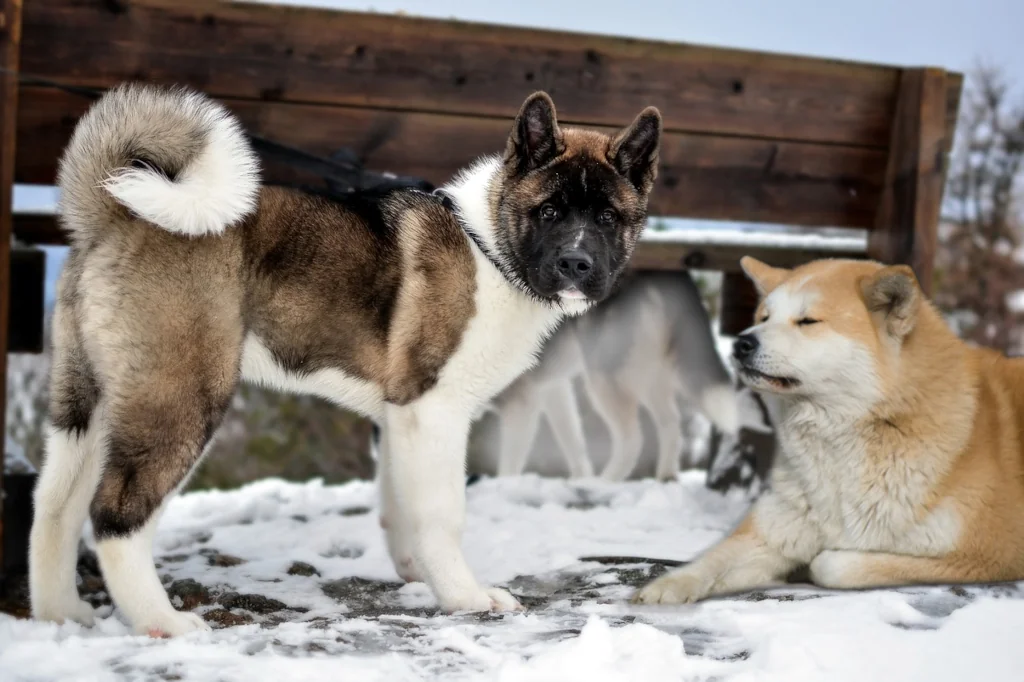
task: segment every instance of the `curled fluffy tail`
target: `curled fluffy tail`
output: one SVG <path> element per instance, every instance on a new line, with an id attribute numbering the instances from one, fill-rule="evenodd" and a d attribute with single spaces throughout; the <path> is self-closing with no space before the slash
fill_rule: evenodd
<path id="1" fill-rule="evenodd" d="M 61 213 L 66 227 L 75 241 L 90 241 L 100 232 L 129 217 L 126 208 L 135 216 L 173 233 L 188 236 L 217 235 L 255 209 L 259 187 L 259 161 L 238 121 L 221 105 L 198 93 L 180 88 L 171 89 L 136 85 L 122 85 L 106 93 L 80 120 L 59 166 L 58 183 L 61 190 Z"/>

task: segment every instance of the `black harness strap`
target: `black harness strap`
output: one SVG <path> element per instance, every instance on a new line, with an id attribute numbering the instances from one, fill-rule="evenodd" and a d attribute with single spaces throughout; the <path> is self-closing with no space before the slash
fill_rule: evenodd
<path id="1" fill-rule="evenodd" d="M 432 193 L 441 198 L 442 205 L 453 214 L 465 233 L 495 269 L 514 285 L 519 279 L 508 272 L 506 267 L 492 252 L 479 234 L 466 223 L 457 207 L 453 197 L 443 189 L 439 188 Z"/>

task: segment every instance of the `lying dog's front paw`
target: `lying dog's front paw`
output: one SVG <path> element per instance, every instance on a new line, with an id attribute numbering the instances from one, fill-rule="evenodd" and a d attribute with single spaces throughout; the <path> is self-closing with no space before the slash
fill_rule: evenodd
<path id="1" fill-rule="evenodd" d="M 864 580 L 858 578 L 859 574 L 860 556 L 859 552 L 839 550 L 826 550 L 818 554 L 811 562 L 809 566 L 809 572 L 812 583 L 819 586 L 834 589 L 853 588 L 861 585 Z"/>
<path id="2" fill-rule="evenodd" d="M 711 583 L 690 571 L 685 570 L 667 574 L 657 579 L 641 589 L 633 596 L 632 602 L 636 604 L 685 604 L 701 600 L 709 595 L 711 587 Z"/>
<path id="3" fill-rule="evenodd" d="M 497 588 L 491 588 L 484 590 L 441 600 L 441 609 L 447 613 L 467 612 L 479 612 L 494 611 L 498 612 L 522 610 L 522 606 L 512 595 L 505 590 Z"/>

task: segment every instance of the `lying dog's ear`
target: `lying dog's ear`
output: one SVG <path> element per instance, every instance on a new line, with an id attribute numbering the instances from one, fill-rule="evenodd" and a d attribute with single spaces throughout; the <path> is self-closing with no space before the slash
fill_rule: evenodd
<path id="1" fill-rule="evenodd" d="M 543 92 L 536 92 L 526 99 L 515 121 L 508 141 L 505 158 L 506 162 L 513 162 L 519 172 L 525 172 L 542 166 L 559 155 L 564 151 L 564 142 L 562 133 L 558 126 L 554 104 L 549 96 Z"/>
<path id="2" fill-rule="evenodd" d="M 861 291 L 868 310 L 880 319 L 887 333 L 896 338 L 903 339 L 914 329 L 923 296 L 913 270 L 907 265 L 896 265 L 883 268 L 870 277 L 865 277 L 861 282 Z"/>
<path id="3" fill-rule="evenodd" d="M 608 158 L 619 173 L 626 178 L 643 194 L 650 193 L 657 175 L 662 120 L 659 110 L 654 107 L 647 107 L 634 120 L 631 125 L 621 131 L 613 138 L 608 151 Z"/>
<path id="4" fill-rule="evenodd" d="M 775 268 L 749 256 L 744 256 L 740 261 L 741 268 L 754 285 L 762 299 L 766 296 L 788 277 L 790 271 L 783 268 Z"/>

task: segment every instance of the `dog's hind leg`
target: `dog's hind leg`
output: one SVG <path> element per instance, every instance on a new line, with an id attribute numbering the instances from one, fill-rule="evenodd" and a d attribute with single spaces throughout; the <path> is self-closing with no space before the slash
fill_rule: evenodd
<path id="1" fill-rule="evenodd" d="M 811 580 L 816 585 L 832 589 L 859 589 L 926 584 L 939 584 L 989 582 L 1020 579 L 1020 573 L 1008 572 L 999 563 L 982 560 L 967 553 L 933 557 L 890 554 L 882 552 L 862 552 L 851 550 L 825 550 L 811 561 L 809 568 Z"/>
<path id="2" fill-rule="evenodd" d="M 656 466 L 656 479 L 663 481 L 675 480 L 680 468 L 680 461 L 685 443 L 683 431 L 683 416 L 677 403 L 674 382 L 666 380 L 658 383 L 655 389 L 644 403 L 652 415 L 658 438 L 658 456 Z"/>
<path id="3" fill-rule="evenodd" d="M 590 376 L 587 381 L 588 391 L 592 406 L 609 428 L 611 439 L 610 458 L 601 474 L 601 478 L 613 481 L 625 480 L 633 471 L 640 456 L 643 444 L 643 438 L 639 420 L 639 404 L 636 398 L 606 377 L 598 376 Z"/>
<path id="4" fill-rule="evenodd" d="M 132 381 L 127 390 L 114 391 L 106 411 L 107 451 L 103 473 L 90 509 L 101 569 L 112 599 L 138 633 L 156 636 L 173 636 L 210 628 L 195 614 L 178 612 L 173 608 L 162 586 L 153 562 L 152 543 L 160 511 L 166 502 L 184 483 L 206 448 L 227 407 L 234 385 L 232 381 L 204 381 L 182 376 L 177 372 L 156 371 L 149 378 L 151 383 Z M 200 378 L 208 367 L 192 368 Z"/>
<path id="5" fill-rule="evenodd" d="M 62 338 L 64 315 L 59 307 L 54 319 L 55 347 L 51 386 L 51 425 L 47 434 L 45 459 L 34 494 L 34 518 L 30 538 L 29 583 L 33 617 L 38 619 L 60 622 L 72 620 L 89 625 L 93 620 L 93 608 L 78 596 L 76 584 L 77 549 L 83 526 L 101 472 L 103 435 L 99 423 L 98 391 L 87 361 L 72 338 Z"/>
<path id="6" fill-rule="evenodd" d="M 548 389 L 545 398 L 545 413 L 555 439 L 567 461 L 570 478 L 586 478 L 594 476 L 594 469 L 589 457 L 578 405 L 571 381 L 557 382 Z"/>
<path id="7" fill-rule="evenodd" d="M 517 476 L 523 473 L 529 458 L 531 448 L 538 429 L 541 415 L 536 396 L 515 395 L 503 403 L 499 415 L 500 422 L 498 476 Z"/>

